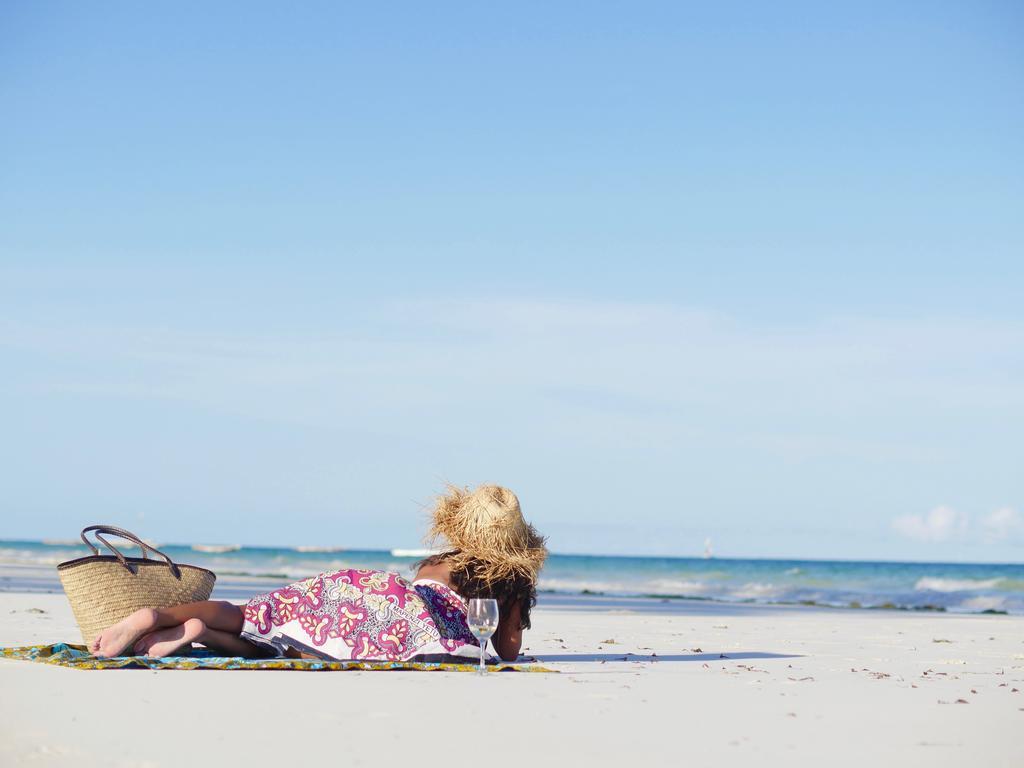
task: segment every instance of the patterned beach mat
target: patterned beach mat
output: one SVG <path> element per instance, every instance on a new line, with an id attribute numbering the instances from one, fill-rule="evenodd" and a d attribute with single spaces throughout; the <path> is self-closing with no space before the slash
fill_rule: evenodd
<path id="1" fill-rule="evenodd" d="M 313 671 L 422 671 L 445 672 L 476 672 L 478 668 L 475 664 L 414 662 L 410 661 L 331 661 L 308 659 L 252 659 L 218 656 L 208 651 L 196 650 L 187 656 L 160 657 L 131 656 L 108 658 L 97 658 L 88 653 L 85 646 L 65 643 L 46 645 L 0 648 L 0 658 L 29 661 L 79 669 L 141 669 L 158 670 L 163 669 L 278 670 Z M 525 672 L 556 673 L 556 671 L 532 664 L 505 664 L 487 664 L 486 672 Z"/>

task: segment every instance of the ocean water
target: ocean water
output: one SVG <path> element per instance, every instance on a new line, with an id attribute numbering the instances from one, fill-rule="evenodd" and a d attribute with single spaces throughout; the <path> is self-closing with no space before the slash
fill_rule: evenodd
<path id="1" fill-rule="evenodd" d="M 973 613 L 995 612 L 1024 615 L 1024 565 L 782 560 L 706 559 L 654 557 L 623 557 L 552 554 L 541 575 L 539 590 L 544 594 L 571 595 L 581 600 L 600 595 L 620 597 L 639 596 L 667 599 L 790 604 L 798 603 L 837 607 L 876 608 Z M 207 567 L 219 575 L 280 585 L 321 572 L 351 567 L 377 568 L 409 575 L 417 557 L 385 550 L 342 550 L 320 551 L 303 548 L 240 547 L 213 552 L 201 545 L 160 545 L 161 550 L 176 561 Z M 0 541 L 0 566 L 52 567 L 63 561 L 91 554 L 84 545 L 66 542 Z M 22 589 L 14 567 L 0 582 L 0 590 Z M 138 555 L 138 550 L 125 550 L 126 554 Z"/>

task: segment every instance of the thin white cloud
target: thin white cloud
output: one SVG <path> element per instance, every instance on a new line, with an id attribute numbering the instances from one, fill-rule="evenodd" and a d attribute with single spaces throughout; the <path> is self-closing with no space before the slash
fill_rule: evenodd
<path id="1" fill-rule="evenodd" d="M 946 506 L 938 506 L 924 514 L 914 514 L 902 516 L 893 520 L 892 525 L 895 530 L 908 538 L 925 542 L 943 542 L 964 536 L 967 532 L 969 523 L 967 515 Z"/>
<path id="2" fill-rule="evenodd" d="M 982 519 L 982 526 L 989 538 L 1001 541 L 1024 535 L 1024 518 L 1014 508 L 1004 507 L 995 510 Z"/>
<path id="3" fill-rule="evenodd" d="M 899 517 L 892 521 L 893 529 L 907 538 L 923 542 L 943 542 L 956 541 L 968 543 L 985 543 L 1004 542 L 1019 539 L 1024 540 L 1024 517 L 1016 509 L 1009 507 L 999 508 L 980 518 L 977 525 L 972 524 L 968 515 L 946 506 L 939 506 L 923 514 L 912 514 Z"/>

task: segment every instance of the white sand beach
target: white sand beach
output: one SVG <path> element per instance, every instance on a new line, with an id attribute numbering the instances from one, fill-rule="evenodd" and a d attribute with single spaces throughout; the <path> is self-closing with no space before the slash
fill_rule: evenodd
<path id="1" fill-rule="evenodd" d="M 402 754 L 427 766 L 479 760 L 490 765 L 838 765 L 1019 766 L 1024 763 L 1024 618 L 718 604 L 596 601 L 588 608 L 538 607 L 525 643 L 529 653 L 560 674 L 443 674 L 408 672 L 348 672 L 76 670 L 18 661 L 0 661 L 0 766 L 150 766 L 320 763 L 366 765 Z M 0 593 L 0 644 L 7 646 L 79 640 L 69 607 L 61 594 Z"/>

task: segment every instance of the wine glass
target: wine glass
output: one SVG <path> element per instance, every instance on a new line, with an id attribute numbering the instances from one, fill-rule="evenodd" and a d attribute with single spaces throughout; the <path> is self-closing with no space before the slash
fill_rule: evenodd
<path id="1" fill-rule="evenodd" d="M 485 674 L 485 651 L 488 639 L 495 633 L 499 620 L 499 610 L 497 601 L 493 599 L 474 598 L 469 600 L 467 615 L 467 624 L 472 634 L 478 639 L 480 646 L 480 655 L 479 674 Z"/>

